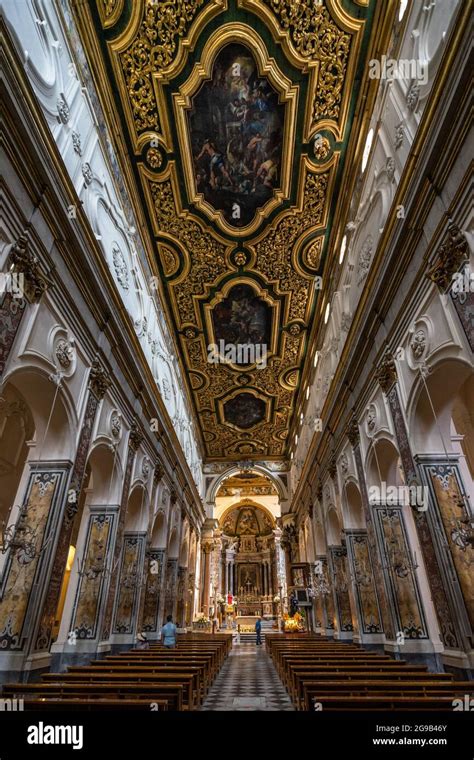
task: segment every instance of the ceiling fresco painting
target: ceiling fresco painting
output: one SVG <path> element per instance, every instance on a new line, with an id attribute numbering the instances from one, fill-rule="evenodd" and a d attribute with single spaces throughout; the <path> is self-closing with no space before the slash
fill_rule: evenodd
<path id="1" fill-rule="evenodd" d="M 224 415 L 225 421 L 230 423 L 236 427 L 246 430 L 256 425 L 264 419 L 266 407 L 265 402 L 261 399 L 246 392 L 242 392 L 224 404 Z"/>
<path id="2" fill-rule="evenodd" d="M 265 205 L 278 185 L 282 154 L 282 138 L 284 123 L 284 106 L 278 102 L 278 94 L 264 77 L 260 77 L 251 52 L 241 44 L 230 44 L 218 53 L 212 71 L 212 79 L 204 83 L 192 100 L 192 108 L 188 114 L 194 165 L 196 192 L 201 193 L 213 208 L 222 210 L 227 223 L 236 227 L 242 227 L 250 223 L 255 215 L 255 210 Z"/>
<path id="3" fill-rule="evenodd" d="M 322 301 L 329 295 L 316 287 L 336 253 L 328 248 L 332 217 L 344 184 L 346 151 L 349 137 L 360 125 L 355 115 L 358 87 L 374 15 L 374 0 L 299 0 L 153 0 L 116 0 L 113 14 L 104 12 L 111 0 L 89 0 L 76 5 L 75 12 L 112 135 L 119 135 L 118 154 L 136 213 L 148 235 L 150 263 L 159 276 L 170 322 L 175 330 L 181 361 L 198 421 L 205 461 L 231 461 L 243 455 L 248 459 L 285 460 L 288 455 L 289 434 L 301 392 L 301 377 L 310 345 L 309 336 L 320 318 Z M 265 361 L 256 361 L 256 356 L 226 353 L 241 345 L 265 347 Z M 210 360 L 210 345 L 219 345 L 219 361 Z"/>
<path id="4" fill-rule="evenodd" d="M 214 335 L 217 344 L 235 347 L 235 363 L 239 365 L 248 365 L 254 363 L 252 360 L 254 352 L 236 349 L 246 346 L 257 346 L 264 347 L 259 356 L 267 353 L 271 337 L 272 316 L 270 307 L 256 295 L 254 290 L 248 284 L 241 284 L 232 287 L 228 296 L 214 307 L 211 312 Z"/>

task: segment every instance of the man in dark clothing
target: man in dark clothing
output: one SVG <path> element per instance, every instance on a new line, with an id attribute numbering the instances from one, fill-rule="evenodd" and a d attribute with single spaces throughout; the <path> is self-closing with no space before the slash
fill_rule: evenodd
<path id="1" fill-rule="evenodd" d="M 261 635 L 261 622 L 260 617 L 256 622 L 255 626 L 256 636 L 256 643 L 257 645 L 262 644 Z"/>

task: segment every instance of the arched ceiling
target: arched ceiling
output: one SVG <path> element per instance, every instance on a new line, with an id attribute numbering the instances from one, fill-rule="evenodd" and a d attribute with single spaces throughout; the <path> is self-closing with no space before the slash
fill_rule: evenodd
<path id="1" fill-rule="evenodd" d="M 232 476 L 223 482 L 216 494 L 217 497 L 234 496 L 240 496 L 247 497 L 252 496 L 275 495 L 279 494 L 270 479 L 258 473 L 250 472 L 244 472 Z"/>
<path id="2" fill-rule="evenodd" d="M 181 362 L 200 427 L 205 460 L 285 459 L 305 362 L 323 307 L 329 297 L 327 269 L 335 254 L 328 245 L 336 204 L 345 191 L 346 153 L 351 131 L 360 129 L 362 115 L 354 115 L 371 29 L 375 0 L 192 0 L 91 0 L 74 6 L 82 38 L 107 120 L 109 134 L 114 136 L 119 169 L 124 173 L 136 214 L 150 240 L 150 259 L 177 338 Z"/>

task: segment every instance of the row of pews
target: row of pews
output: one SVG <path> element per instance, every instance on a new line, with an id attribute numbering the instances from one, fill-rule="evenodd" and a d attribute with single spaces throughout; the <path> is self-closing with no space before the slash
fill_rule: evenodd
<path id="1" fill-rule="evenodd" d="M 185 711 L 198 709 L 232 647 L 232 637 L 224 634 L 192 634 L 179 635 L 176 648 L 169 649 L 158 643 L 153 643 L 148 650 L 133 650 L 92 661 L 88 666 L 70 666 L 64 673 L 46 673 L 38 683 L 11 683 L 3 685 L 2 698 L 24 699 L 24 710 L 84 710 L 88 711 L 107 710 Z"/>
<path id="2" fill-rule="evenodd" d="M 453 699 L 474 694 L 474 681 L 455 681 L 450 673 L 428 673 L 426 666 L 409 664 L 403 660 L 395 660 L 389 656 L 365 650 L 357 645 L 325 640 L 314 635 L 274 634 L 266 636 L 266 646 L 281 679 L 298 710 L 351 711 L 393 710 L 424 711 L 453 710 Z"/>

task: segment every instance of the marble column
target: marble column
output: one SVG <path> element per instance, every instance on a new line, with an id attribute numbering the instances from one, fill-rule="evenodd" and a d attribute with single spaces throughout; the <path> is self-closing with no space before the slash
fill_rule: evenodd
<path id="1" fill-rule="evenodd" d="M 355 604 L 351 594 L 351 587 L 347 551 L 345 544 L 337 548 L 332 553 L 332 564 L 335 572 L 336 588 L 336 598 L 337 608 L 340 625 L 340 633 L 343 638 L 348 639 L 352 638 L 351 634 L 354 630 L 354 622 L 357 621 L 357 612 L 355 608 Z M 329 463 L 329 473 L 334 485 L 336 501 L 341 513 L 343 513 L 341 503 L 335 458 Z"/>
<path id="2" fill-rule="evenodd" d="M 469 277 L 470 272 L 469 263 L 470 250 L 468 242 L 464 234 L 456 224 L 451 224 L 448 228 L 446 238 L 437 253 L 436 261 L 426 274 L 428 278 L 436 284 L 442 294 L 448 294 L 468 340 L 471 350 L 474 351 L 474 292 L 471 291 Z"/>
<path id="3" fill-rule="evenodd" d="M 21 510 L 16 521 L 17 537 L 24 540 L 24 545 L 10 548 L 8 555 L 9 560 L 4 570 L 2 581 L 2 598 L 0 606 L 0 670 L 20 670 L 23 666 L 29 643 L 34 637 L 34 628 L 41 599 L 40 592 L 47 593 L 48 583 L 47 569 L 50 565 L 51 551 L 58 526 L 61 505 L 64 501 L 68 472 L 68 468 L 63 465 L 54 465 L 49 462 L 36 462 L 30 461 L 26 464 L 30 471 Z M 10 652 L 21 652 L 21 657 L 7 659 Z M 38 591 L 33 591 L 36 582 Z"/>
<path id="4" fill-rule="evenodd" d="M 138 631 L 145 630 L 143 625 L 154 626 L 150 619 L 156 619 L 155 628 L 149 627 L 146 630 L 156 630 L 157 624 L 158 609 L 156 607 L 156 617 L 152 607 L 159 603 L 159 588 L 156 583 L 156 576 L 158 573 L 158 560 L 159 556 L 151 546 L 151 540 L 152 524 L 149 530 L 144 558 L 142 590 L 140 596 L 137 627 Z M 163 477 L 164 471 L 161 463 L 156 461 L 153 476 L 153 482 L 151 498 L 151 505 L 155 504 L 155 500 L 157 488 Z"/>
<path id="5" fill-rule="evenodd" d="M 111 566 L 111 573 L 105 609 L 101 629 L 101 633 L 100 637 L 102 641 L 109 639 L 111 633 L 113 609 L 117 587 L 118 579 L 118 573 L 117 571 L 122 550 L 125 519 L 128 501 L 133 468 L 136 452 L 143 439 L 143 437 L 134 423 L 129 435 L 128 449 L 124 479 L 122 487 L 122 493 L 112 561 Z"/>
<path id="6" fill-rule="evenodd" d="M 39 627 L 35 642 L 35 651 L 49 651 L 54 623 L 62 586 L 74 524 L 78 508 L 95 419 L 100 402 L 111 383 L 110 377 L 97 359 L 92 364 L 89 377 L 88 396 L 75 459 L 65 501 L 62 510 L 62 518 L 52 566 L 48 591 L 41 613 Z"/>
<path id="7" fill-rule="evenodd" d="M 12 278 L 15 288 L 4 292 L 0 297 L 0 379 L 2 378 L 8 358 L 10 354 L 24 314 L 26 310 L 27 304 L 37 304 L 46 290 L 51 284 L 47 277 L 41 272 L 39 260 L 30 250 L 29 243 L 26 235 L 22 234 L 12 247 L 8 259 L 9 268 L 8 275 Z M 21 296 L 20 290 L 24 290 Z"/>
<path id="8" fill-rule="evenodd" d="M 442 573 L 434 540 L 433 513 L 438 508 L 431 496 L 427 510 L 414 509 L 413 516 L 426 569 L 433 601 L 433 606 L 436 613 L 444 646 L 448 649 L 468 648 L 470 643 L 463 640 L 459 618 L 459 610 L 453 605 L 446 572 Z M 396 367 L 393 357 L 386 353 L 377 372 L 377 378 L 387 399 L 392 418 L 406 484 L 407 486 L 419 484 L 418 471 L 412 455 L 408 434 L 397 387 L 398 383 Z M 449 582 L 456 584 L 454 576 Z"/>
<path id="9" fill-rule="evenodd" d="M 212 542 L 204 542 L 202 547 L 203 553 L 203 572 L 202 576 L 203 580 L 203 601 L 202 606 L 204 615 L 209 616 L 210 587 L 211 554 L 212 552 Z"/>
<path id="10" fill-rule="evenodd" d="M 382 554 L 372 515 L 372 509 L 369 501 L 368 492 L 360 447 L 360 435 L 357 420 L 353 418 L 348 429 L 348 437 L 353 449 L 354 457 L 367 530 L 370 559 L 373 566 L 383 630 L 387 639 L 391 641 L 395 641 L 395 628 L 389 605 L 382 564 Z"/>
<path id="11" fill-rule="evenodd" d="M 383 633 L 377 591 L 374 576 L 374 571 L 370 555 L 367 530 L 345 529 L 350 570 L 353 581 L 355 600 L 359 623 L 359 638 L 362 643 L 368 643 L 374 641 L 375 634 L 377 642 Z"/>

